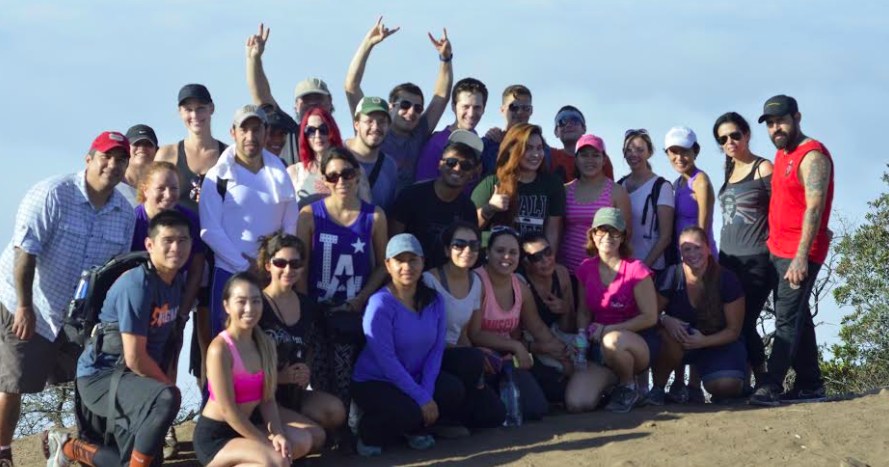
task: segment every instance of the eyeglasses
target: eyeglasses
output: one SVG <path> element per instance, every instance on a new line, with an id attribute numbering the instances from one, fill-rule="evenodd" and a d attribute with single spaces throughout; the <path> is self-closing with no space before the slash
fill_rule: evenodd
<path id="1" fill-rule="evenodd" d="M 449 157 L 442 160 L 448 168 L 452 169 L 458 166 L 461 170 L 466 171 L 472 170 L 476 167 L 475 163 L 469 160 L 462 159 L 454 157 Z"/>
<path id="2" fill-rule="evenodd" d="M 476 240 L 454 239 L 450 244 L 450 248 L 463 251 L 467 248 L 472 252 L 478 252 L 480 249 L 480 241 Z"/>
<path id="3" fill-rule="evenodd" d="M 558 127 L 562 128 L 567 126 L 571 124 L 577 125 L 581 125 L 583 122 L 579 117 L 575 116 L 567 116 L 559 119 L 557 123 Z"/>
<path id="4" fill-rule="evenodd" d="M 288 266 L 293 270 L 301 268 L 303 265 L 302 259 L 290 259 L 290 260 L 283 258 L 274 258 L 270 261 L 273 266 L 280 269 L 283 269 Z"/>
<path id="5" fill-rule="evenodd" d="M 717 141 L 719 145 L 725 145 L 730 137 L 734 141 L 740 141 L 742 137 L 742 133 L 739 131 L 735 131 L 725 135 L 717 137 Z"/>
<path id="6" fill-rule="evenodd" d="M 338 173 L 334 172 L 330 173 L 324 175 L 325 180 L 329 183 L 334 184 L 338 183 L 340 179 L 345 181 L 349 181 L 355 179 L 358 175 L 358 171 L 353 168 L 347 168 Z"/>
<path id="7" fill-rule="evenodd" d="M 525 258 L 532 263 L 537 263 L 541 261 L 545 258 L 549 258 L 553 255 L 553 251 L 550 245 L 545 247 L 545 248 L 535 253 L 531 254 L 525 254 Z"/>
<path id="8" fill-rule="evenodd" d="M 310 126 L 306 126 L 303 131 L 306 137 L 310 138 L 314 136 L 316 132 L 323 136 L 328 136 L 330 133 L 330 129 L 326 123 L 323 123 L 316 127 Z"/>
<path id="9" fill-rule="evenodd" d="M 413 103 L 408 100 L 401 100 L 396 103 L 400 110 L 407 110 L 413 107 L 413 110 L 417 113 L 422 113 L 424 109 L 423 104 L 417 103 Z"/>
<path id="10" fill-rule="evenodd" d="M 530 112 L 534 109 L 532 104 L 518 104 L 514 102 L 509 104 L 508 109 L 511 112 L 516 113 L 522 111 L 526 112 Z"/>
<path id="11" fill-rule="evenodd" d="M 648 131 L 643 128 L 639 128 L 641 129 L 630 129 L 626 130 L 625 135 L 624 134 L 625 139 L 632 136 L 641 135 L 649 135 Z"/>
<path id="12" fill-rule="evenodd" d="M 492 227 L 491 232 L 492 235 L 496 234 L 505 233 L 509 234 L 517 238 L 520 238 L 520 234 L 514 229 L 508 226 L 504 225 L 499 225 Z"/>
<path id="13" fill-rule="evenodd" d="M 623 233 L 614 229 L 600 229 L 602 228 L 594 230 L 593 235 L 598 238 L 602 238 L 606 236 L 606 235 L 613 239 L 620 239 L 623 235 Z"/>

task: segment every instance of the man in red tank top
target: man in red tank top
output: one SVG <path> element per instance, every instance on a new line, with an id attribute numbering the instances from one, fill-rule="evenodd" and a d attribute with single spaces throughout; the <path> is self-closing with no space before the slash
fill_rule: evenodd
<path id="1" fill-rule="evenodd" d="M 774 406 L 782 401 L 789 402 L 824 400 L 825 393 L 818 362 L 818 353 L 814 327 L 808 301 L 815 279 L 826 257 L 830 241 L 828 224 L 833 195 L 833 161 L 826 147 L 821 143 L 803 134 L 800 125 L 801 118 L 795 98 L 779 94 L 766 101 L 760 123 L 766 122 L 770 138 L 777 148 L 772 179 L 772 193 L 769 209 L 769 238 L 767 243 L 778 280 L 775 298 L 776 327 L 775 338 L 767 366 L 767 374 L 763 381 L 757 381 L 757 389 L 749 400 L 752 404 Z M 782 394 L 784 378 L 791 365 L 796 373 L 794 387 Z"/>

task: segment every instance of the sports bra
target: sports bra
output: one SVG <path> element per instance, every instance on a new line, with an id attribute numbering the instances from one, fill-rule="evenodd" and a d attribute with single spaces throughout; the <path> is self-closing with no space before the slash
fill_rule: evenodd
<path id="1" fill-rule="evenodd" d="M 255 373 L 248 373 L 243 364 L 239 351 L 226 330 L 222 330 L 219 334 L 225 341 L 231 353 L 233 360 L 232 377 L 235 400 L 236 404 L 241 404 L 255 402 L 262 400 L 265 375 L 263 370 L 261 369 Z M 214 391 L 209 381 L 208 384 L 209 400 L 215 401 Z"/>

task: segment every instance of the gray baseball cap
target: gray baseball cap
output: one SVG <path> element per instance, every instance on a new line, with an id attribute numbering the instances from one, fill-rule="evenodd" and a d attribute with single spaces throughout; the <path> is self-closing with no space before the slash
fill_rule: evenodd
<path id="1" fill-rule="evenodd" d="M 247 120 L 251 118 L 259 118 L 264 125 L 268 124 L 266 113 L 259 106 L 250 104 L 251 105 L 245 105 L 237 109 L 234 115 L 233 123 L 233 127 L 239 127 Z"/>

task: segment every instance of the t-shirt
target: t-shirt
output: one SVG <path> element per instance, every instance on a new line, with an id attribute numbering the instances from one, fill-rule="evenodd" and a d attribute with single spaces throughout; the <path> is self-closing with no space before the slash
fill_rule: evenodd
<path id="1" fill-rule="evenodd" d="M 452 131 L 448 125 L 443 131 L 434 132 L 423 147 L 416 165 L 415 174 L 415 178 L 417 182 L 437 178 L 439 171 L 439 165 L 444 149 L 448 143 L 448 139 Z"/>
<path id="2" fill-rule="evenodd" d="M 192 257 L 197 253 L 203 253 L 204 249 L 204 245 L 199 236 L 200 228 L 199 219 L 196 213 L 187 208 L 177 204 L 173 209 L 183 214 L 189 221 L 189 232 L 191 236 L 192 242 L 189 259 L 180 271 L 186 272 L 191 263 Z M 136 218 L 133 238 L 132 242 L 131 251 L 145 251 L 145 240 L 148 235 L 148 228 L 150 220 L 145 210 L 144 204 L 140 204 L 135 207 L 134 212 Z"/>
<path id="3" fill-rule="evenodd" d="M 651 271 L 642 261 L 634 259 L 622 260 L 615 277 L 609 285 L 605 286 L 602 282 L 599 270 L 600 257 L 593 257 L 583 261 L 578 268 L 576 274 L 580 286 L 585 294 L 587 306 L 591 313 L 594 321 L 604 325 L 622 323 L 639 315 L 638 307 L 635 301 L 634 290 L 635 286 L 651 275 Z"/>
<path id="4" fill-rule="evenodd" d="M 656 211 L 651 204 L 651 196 L 658 176 L 654 176 L 629 194 L 632 213 L 632 236 L 630 240 L 634 257 L 644 260 L 657 242 L 660 236 L 655 218 Z M 669 182 L 664 182 L 661 187 L 658 199 L 657 206 L 663 206 L 674 207 L 674 202 L 672 186 Z M 662 270 L 665 266 L 663 254 L 651 266 L 656 270 Z M 628 179 L 621 183 L 626 189 L 628 185 Z"/>
<path id="5" fill-rule="evenodd" d="M 427 118 L 423 117 L 419 121 L 416 127 L 408 135 L 399 135 L 390 129 L 381 146 L 381 152 L 387 154 L 394 161 L 397 171 L 397 181 L 395 188 L 397 192 L 410 185 L 415 181 L 414 175 L 417 162 L 420 156 L 421 151 L 429 136 L 430 131 Z"/>
<path id="6" fill-rule="evenodd" d="M 379 207 L 388 212 L 395 198 L 398 179 L 398 169 L 393 159 L 381 151 L 378 156 L 384 158 L 379 174 L 375 182 L 371 187 L 371 194 L 372 204 Z M 359 162 L 368 180 L 371 175 L 376 161 L 367 163 L 368 162 L 359 161 Z"/>
<path id="7" fill-rule="evenodd" d="M 267 296 L 263 295 L 263 310 L 259 325 L 263 330 L 274 342 L 276 347 L 279 370 L 295 363 L 306 363 L 309 343 L 309 335 L 312 329 L 316 318 L 317 308 L 316 302 L 311 300 L 303 294 L 299 294 L 300 312 L 300 319 L 292 325 L 288 326 L 281 320 L 273 305 L 269 301 Z"/>
<path id="8" fill-rule="evenodd" d="M 700 312 L 690 304 L 684 272 L 682 265 L 673 265 L 658 277 L 657 289 L 659 294 L 669 300 L 666 310 L 666 314 L 686 322 L 708 335 L 724 329 L 724 316 L 722 320 L 723 326 L 718 329 L 702 329 L 703 324 L 699 318 Z M 724 304 L 731 303 L 744 296 L 744 291 L 735 274 L 727 268 L 721 268 L 720 283 L 720 296 Z"/>
<path id="9" fill-rule="evenodd" d="M 466 296 L 460 299 L 454 297 L 431 272 L 424 272 L 423 277 L 424 283 L 438 292 L 440 297 L 444 300 L 446 316 L 446 343 L 450 345 L 456 345 L 466 325 L 470 319 L 474 310 L 480 309 L 481 305 L 482 282 L 475 272 L 470 272 L 471 284 L 470 289 Z"/>
<path id="10" fill-rule="evenodd" d="M 563 183 L 567 183 L 575 179 L 576 179 L 576 173 L 575 156 L 562 149 L 551 148 L 551 163 L 550 170 L 554 175 L 558 176 Z"/>
<path id="11" fill-rule="evenodd" d="M 118 323 L 120 332 L 147 337 L 146 349 L 149 356 L 162 368 L 167 367 L 166 351 L 177 321 L 184 282 L 182 275 L 177 275 L 169 286 L 148 266 L 140 266 L 127 271 L 116 280 L 109 290 L 99 316 L 100 323 Z M 86 346 L 78 361 L 77 368 L 77 378 L 85 377 L 114 367 L 121 356 L 94 352 L 92 344 Z"/>
<path id="12" fill-rule="evenodd" d="M 529 183 L 518 183 L 518 205 L 512 222 L 507 221 L 508 213 L 497 213 L 490 221 L 490 226 L 501 225 L 509 225 L 517 230 L 521 235 L 530 232 L 536 232 L 543 233 L 545 224 L 548 217 L 560 217 L 565 215 L 565 193 L 564 186 L 555 175 L 544 172 L 539 172 L 535 180 Z M 480 208 L 488 203 L 498 182 L 495 175 L 485 177 L 472 193 L 472 200 L 477 208 Z"/>
<path id="13" fill-rule="evenodd" d="M 393 206 L 391 215 L 393 219 L 405 225 L 405 232 L 413 234 L 420 241 L 425 257 L 425 265 L 427 269 L 441 265 L 446 261 L 444 246 L 441 240 L 441 233 L 456 220 L 462 220 L 472 223 L 477 221 L 476 209 L 468 195 L 462 193 L 453 201 L 448 202 L 441 200 L 435 192 L 433 179 L 412 185 L 403 190 L 398 196 Z"/>

